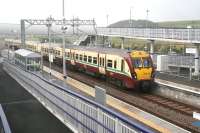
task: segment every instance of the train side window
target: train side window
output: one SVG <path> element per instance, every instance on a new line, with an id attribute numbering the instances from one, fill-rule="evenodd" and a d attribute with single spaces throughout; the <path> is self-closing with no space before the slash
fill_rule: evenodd
<path id="1" fill-rule="evenodd" d="M 83 55 L 80 55 L 79 60 L 81 60 L 82 62 Z"/>
<path id="2" fill-rule="evenodd" d="M 105 61 L 103 57 L 102 60 L 102 66 L 105 66 L 104 60 Z"/>
<path id="3" fill-rule="evenodd" d="M 60 55 L 60 51 L 58 51 L 58 55 Z"/>
<path id="4" fill-rule="evenodd" d="M 117 65 L 117 61 L 115 59 L 114 63 L 114 67 L 116 70 Z"/>
<path id="5" fill-rule="evenodd" d="M 88 62 L 91 63 L 92 63 L 92 56 L 88 56 Z"/>
<path id="6" fill-rule="evenodd" d="M 93 64 L 97 64 L 97 57 L 93 57 Z"/>
<path id="7" fill-rule="evenodd" d="M 111 67 L 112 69 L 112 60 L 107 60 L 107 67 Z"/>
<path id="8" fill-rule="evenodd" d="M 124 72 L 125 70 L 125 64 L 123 58 L 121 61 L 121 71 Z"/>
<path id="9" fill-rule="evenodd" d="M 84 56 L 84 60 L 86 63 L 87 59 L 87 56 L 85 54 Z"/>
<path id="10" fill-rule="evenodd" d="M 77 61 L 78 59 L 78 55 L 77 53 L 75 57 L 76 59 Z"/>

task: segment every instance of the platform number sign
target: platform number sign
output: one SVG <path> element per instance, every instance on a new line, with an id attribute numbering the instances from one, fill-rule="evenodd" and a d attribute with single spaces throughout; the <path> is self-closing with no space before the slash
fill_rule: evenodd
<path id="1" fill-rule="evenodd" d="M 49 54 L 49 61 L 52 62 L 53 62 L 53 54 Z"/>
<path id="2" fill-rule="evenodd" d="M 200 113 L 193 112 L 193 118 L 197 119 L 198 121 L 192 123 L 193 126 L 200 127 Z"/>

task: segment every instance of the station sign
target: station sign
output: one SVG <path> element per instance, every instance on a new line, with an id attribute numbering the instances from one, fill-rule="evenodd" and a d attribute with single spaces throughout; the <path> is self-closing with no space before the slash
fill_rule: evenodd
<path id="1" fill-rule="evenodd" d="M 186 53 L 195 54 L 196 53 L 196 49 L 194 48 L 186 48 Z"/>
<path id="2" fill-rule="evenodd" d="M 193 112 L 193 118 L 198 119 L 196 120 L 200 120 L 200 113 Z"/>
<path id="3" fill-rule="evenodd" d="M 193 112 L 193 118 L 197 119 L 198 120 L 199 120 L 199 121 L 197 121 L 193 122 L 192 125 L 198 127 L 200 127 L 200 119 L 200 113 Z"/>
<path id="4" fill-rule="evenodd" d="M 49 62 L 53 62 L 53 54 L 49 54 Z"/>

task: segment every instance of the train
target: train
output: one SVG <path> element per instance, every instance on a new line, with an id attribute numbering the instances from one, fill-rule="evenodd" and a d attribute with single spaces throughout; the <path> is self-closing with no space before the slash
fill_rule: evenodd
<path id="1" fill-rule="evenodd" d="M 66 65 L 75 69 L 86 72 L 89 72 L 96 76 L 104 77 L 110 81 L 128 89 L 138 89 L 144 91 L 149 91 L 152 87 L 153 82 L 154 84 L 155 73 L 155 69 L 150 54 L 144 51 L 131 50 L 111 48 L 99 47 L 77 46 L 68 46 L 65 50 Z M 49 50 L 49 46 L 47 44 L 37 43 L 27 43 L 26 48 L 32 51 L 36 52 L 41 53 L 45 59 L 48 59 L 49 53 L 53 54 L 53 60 L 55 64 L 62 65 L 63 55 L 62 47 L 58 45 L 54 45 L 54 47 Z M 12 46 L 15 47 L 17 46 Z"/>

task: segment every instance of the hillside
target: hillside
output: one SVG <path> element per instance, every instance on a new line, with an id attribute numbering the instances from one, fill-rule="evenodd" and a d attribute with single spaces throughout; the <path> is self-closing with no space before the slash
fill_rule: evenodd
<path id="1" fill-rule="evenodd" d="M 200 20 L 196 20 L 180 21 L 175 21 L 159 22 L 155 22 L 143 20 L 131 20 L 133 21 L 127 20 L 121 20 L 123 21 L 119 21 L 108 26 L 109 27 L 118 28 L 116 27 L 125 28 L 129 27 L 142 28 L 147 28 L 145 27 L 152 28 L 188 28 L 186 27 L 190 25 L 194 28 L 200 28 Z"/>
<path id="2" fill-rule="evenodd" d="M 123 21 L 119 21 L 108 26 L 109 27 L 117 28 L 118 27 L 124 28 L 131 27 L 141 28 L 148 27 L 155 27 L 159 26 L 155 23 L 151 21 L 141 20 L 130 20 L 132 21 L 128 20 L 121 20 Z"/>

